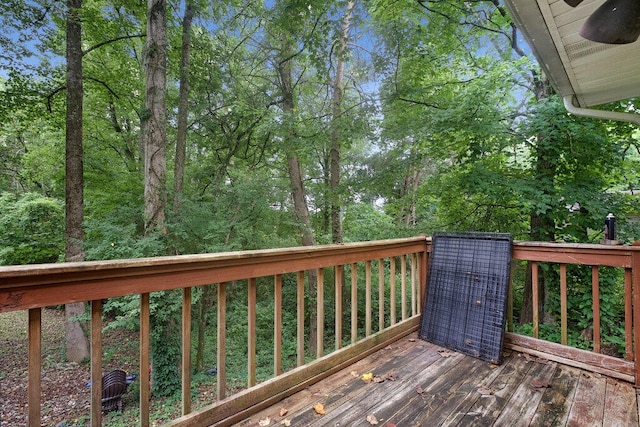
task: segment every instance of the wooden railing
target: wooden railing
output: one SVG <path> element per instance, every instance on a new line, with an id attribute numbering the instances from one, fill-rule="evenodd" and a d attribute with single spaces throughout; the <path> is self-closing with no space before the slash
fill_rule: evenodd
<path id="1" fill-rule="evenodd" d="M 139 335 L 140 425 L 150 425 L 150 294 L 159 291 L 182 290 L 182 416 L 168 423 L 173 426 L 231 424 L 266 405 L 281 399 L 386 346 L 390 343 L 418 329 L 422 297 L 425 292 L 428 238 L 414 238 L 351 244 L 128 260 L 0 267 L 0 313 L 15 310 L 28 310 L 28 425 L 41 426 L 41 383 L 42 361 L 41 344 L 43 307 L 76 302 L 90 303 L 91 359 L 91 424 L 97 426 L 102 424 L 101 401 L 103 310 L 103 300 L 129 295 L 139 295 Z M 217 399 L 196 412 L 191 409 L 191 334 L 192 288 L 212 284 L 217 287 Z M 247 375 L 246 389 L 226 397 L 226 338 L 227 290 L 242 280 L 247 285 Z M 272 277 L 274 301 L 274 348 L 273 352 L 274 376 L 258 384 L 256 376 L 256 317 L 258 280 Z M 282 337 L 283 275 L 296 276 L 297 337 Z M 315 300 L 315 329 L 317 333 L 315 359 L 306 363 L 305 297 Z M 284 373 L 282 365 L 282 340 L 296 339 L 297 366 Z M 333 322 L 325 318 L 325 286 L 334 292 Z M 332 350 L 324 349 L 327 341 L 333 339 Z M 372 309 L 378 300 L 377 320 Z M 350 329 L 350 341 L 341 335 Z M 346 309 L 350 310 L 350 316 L 342 316 Z"/>
<path id="2" fill-rule="evenodd" d="M 101 425 L 101 396 L 103 313 L 103 300 L 128 295 L 139 295 L 140 361 L 140 424 L 147 427 L 150 419 L 149 359 L 150 333 L 150 293 L 180 289 L 182 291 L 182 416 L 166 424 L 172 426 L 231 424 L 345 367 L 419 328 L 421 304 L 426 290 L 430 238 L 413 238 L 352 244 L 129 260 L 5 267 L 0 267 L 0 311 L 29 310 L 28 421 L 31 426 L 40 426 L 42 401 L 41 396 L 41 311 L 43 307 L 74 302 L 90 302 L 91 360 L 91 425 Z M 640 384 L 640 328 L 634 326 L 640 318 L 640 247 L 526 242 L 513 242 L 513 265 L 530 264 L 533 287 L 532 337 L 509 332 L 505 336 L 505 347 Z M 191 336 L 192 288 L 213 284 L 217 291 L 217 387 L 215 400 L 197 410 L 191 410 Z M 242 390 L 227 396 L 226 347 L 227 294 L 241 281 L 247 289 L 247 384 Z M 624 282 L 624 354 L 621 358 L 602 354 L 600 330 L 600 269 L 603 265 L 621 269 Z M 567 269 L 568 265 L 584 265 L 591 271 L 592 348 L 580 349 L 568 346 L 568 314 Z M 259 288 L 267 280 L 273 285 L 273 376 L 260 382 L 256 373 L 256 312 Z M 557 269 L 559 282 L 560 342 L 551 342 L 541 335 L 542 315 L 536 309 L 539 297 L 537 292 L 541 266 Z M 296 337 L 282 336 L 282 299 L 296 292 Z M 305 298 L 315 301 L 315 354 L 309 354 L 309 324 L 305 325 Z M 294 367 L 287 370 L 283 365 L 283 342 L 295 339 L 296 354 Z M 326 300 L 332 300 L 335 319 L 326 319 Z M 513 331 L 513 303 L 508 311 L 508 330 Z M 293 274 L 294 289 L 283 288 L 283 278 L 290 282 Z M 324 292 L 328 289 L 334 293 L 332 298 Z"/>
<path id="3" fill-rule="evenodd" d="M 635 363 L 640 357 L 640 328 L 636 326 L 640 318 L 640 246 L 623 246 L 532 242 L 514 242 L 512 257 L 515 263 L 523 261 L 529 263 L 532 286 L 533 311 L 532 316 L 532 337 L 507 332 L 505 339 L 506 347 L 625 380 L 640 385 L 640 364 Z M 601 320 L 601 297 L 602 287 L 599 270 L 603 267 L 611 267 L 622 270 L 620 276 L 624 282 L 624 314 L 624 351 L 621 358 L 602 353 Z M 569 346 L 568 334 L 568 310 L 567 269 L 569 265 L 585 266 L 590 272 L 590 303 L 581 308 L 586 319 L 591 319 L 588 337 L 584 341 L 590 344 L 591 348 L 581 349 Z M 560 303 L 559 317 L 560 333 L 559 342 L 551 342 L 541 337 L 540 328 L 543 322 L 538 308 L 540 296 L 538 292 L 542 265 L 549 271 L 554 270 L 554 275 L 545 274 L 547 299 L 551 299 L 548 294 L 554 287 L 548 278 L 557 279 L 559 295 L 553 295 Z M 513 332 L 513 283 L 511 289 L 511 297 L 508 312 L 508 330 Z"/>

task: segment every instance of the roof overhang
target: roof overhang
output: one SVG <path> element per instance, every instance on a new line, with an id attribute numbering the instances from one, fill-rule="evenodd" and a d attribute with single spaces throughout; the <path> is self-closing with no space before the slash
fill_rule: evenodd
<path id="1" fill-rule="evenodd" d="M 505 0 L 508 10 L 529 45 L 555 90 L 564 98 L 574 96 L 574 105 L 583 108 L 636 97 L 640 96 L 640 40 L 634 43 L 619 45 L 610 45 L 593 42 L 585 39 L 579 35 L 580 28 L 587 19 L 605 0 L 584 0 L 578 7 L 572 8 L 562 0 Z"/>

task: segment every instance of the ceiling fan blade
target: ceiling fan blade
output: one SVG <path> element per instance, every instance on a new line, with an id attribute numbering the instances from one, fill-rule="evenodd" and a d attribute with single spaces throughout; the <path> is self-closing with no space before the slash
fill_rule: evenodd
<path id="1" fill-rule="evenodd" d="M 586 39 L 601 43 L 610 44 L 622 44 L 631 43 L 637 40 L 640 35 L 640 1 L 636 0 L 606 0 L 606 2 L 595 11 L 587 20 L 580 31 L 580 35 Z"/>
<path id="2" fill-rule="evenodd" d="M 564 0 L 567 4 L 573 7 L 575 7 L 580 4 L 583 0 Z"/>

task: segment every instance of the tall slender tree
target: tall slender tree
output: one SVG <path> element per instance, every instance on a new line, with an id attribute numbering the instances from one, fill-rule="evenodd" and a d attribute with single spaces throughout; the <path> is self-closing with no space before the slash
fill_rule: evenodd
<path id="1" fill-rule="evenodd" d="M 146 81 L 145 88 L 145 106 L 142 116 L 143 133 L 142 138 L 144 150 L 145 166 L 145 187 L 144 191 L 145 213 L 145 233 L 166 232 L 165 224 L 166 216 L 166 174 L 167 170 L 166 153 L 166 122 L 167 58 L 167 33 L 166 0 L 148 0 L 147 9 L 147 38 L 144 63 Z"/>
<path id="2" fill-rule="evenodd" d="M 66 177 L 65 206 L 66 210 L 65 221 L 65 261 L 84 261 L 83 243 L 84 239 L 84 201 L 83 190 L 84 186 L 83 171 L 83 105 L 82 34 L 81 22 L 82 0 L 67 0 L 66 36 L 66 81 L 67 85 L 66 98 Z M 88 342 L 83 330 L 77 319 L 85 310 L 84 303 L 74 303 L 65 305 L 66 321 L 66 355 L 69 360 L 78 362 L 89 356 Z"/>

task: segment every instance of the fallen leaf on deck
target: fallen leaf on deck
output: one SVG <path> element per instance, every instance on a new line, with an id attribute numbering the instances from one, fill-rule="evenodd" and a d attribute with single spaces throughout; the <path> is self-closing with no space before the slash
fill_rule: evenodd
<path id="1" fill-rule="evenodd" d="M 450 357 L 455 355 L 455 352 L 453 352 L 446 350 L 441 350 L 437 352 L 439 353 L 441 357 L 445 358 Z"/>
<path id="2" fill-rule="evenodd" d="M 352 377 L 357 378 L 359 376 L 357 372 L 355 371 L 351 371 L 350 374 Z"/>
<path id="3" fill-rule="evenodd" d="M 416 390 L 418 394 L 423 394 L 424 391 L 421 386 L 417 386 Z"/>
<path id="4" fill-rule="evenodd" d="M 374 376 L 373 378 L 373 382 L 376 383 L 381 383 L 385 381 L 385 378 L 377 376 Z"/>
<path id="5" fill-rule="evenodd" d="M 396 424 L 392 423 L 387 423 L 385 427 L 397 427 Z"/>
<path id="6" fill-rule="evenodd" d="M 550 385 L 549 381 L 532 380 L 530 384 L 533 389 L 541 389 L 550 387 Z"/>
<path id="7" fill-rule="evenodd" d="M 289 411 L 285 408 L 281 408 L 279 412 L 280 417 L 281 417 L 285 416 L 288 412 Z"/>
<path id="8" fill-rule="evenodd" d="M 267 426 L 268 426 L 271 424 L 271 420 L 269 417 L 265 417 L 267 418 L 260 419 L 258 423 L 258 425 L 262 427 Z"/>
<path id="9" fill-rule="evenodd" d="M 414 342 L 417 340 L 415 338 L 411 338 L 410 340 L 409 338 L 409 342 Z"/>
<path id="10" fill-rule="evenodd" d="M 396 381 L 397 379 L 397 377 L 395 375 L 391 374 L 386 374 L 385 377 L 386 380 L 392 381 Z"/>
<path id="11" fill-rule="evenodd" d="M 281 421 L 280 424 L 286 427 L 289 427 L 291 425 L 291 421 L 289 419 L 285 419 Z"/>
<path id="12" fill-rule="evenodd" d="M 317 414 L 322 415 L 326 414 L 325 413 L 324 406 L 322 403 L 317 403 L 313 408 Z"/>
<path id="13" fill-rule="evenodd" d="M 363 374 L 361 377 L 362 381 L 367 382 L 367 383 L 371 381 L 372 380 L 374 375 L 373 374 L 372 372 L 368 372 L 370 373 Z"/>
<path id="14" fill-rule="evenodd" d="M 488 387 L 482 386 L 477 389 L 477 391 L 482 395 L 492 395 L 494 392 L 494 390 Z"/>
<path id="15" fill-rule="evenodd" d="M 369 424 L 373 425 L 377 425 L 378 423 L 378 421 L 374 415 L 367 415 L 366 420 Z"/>

